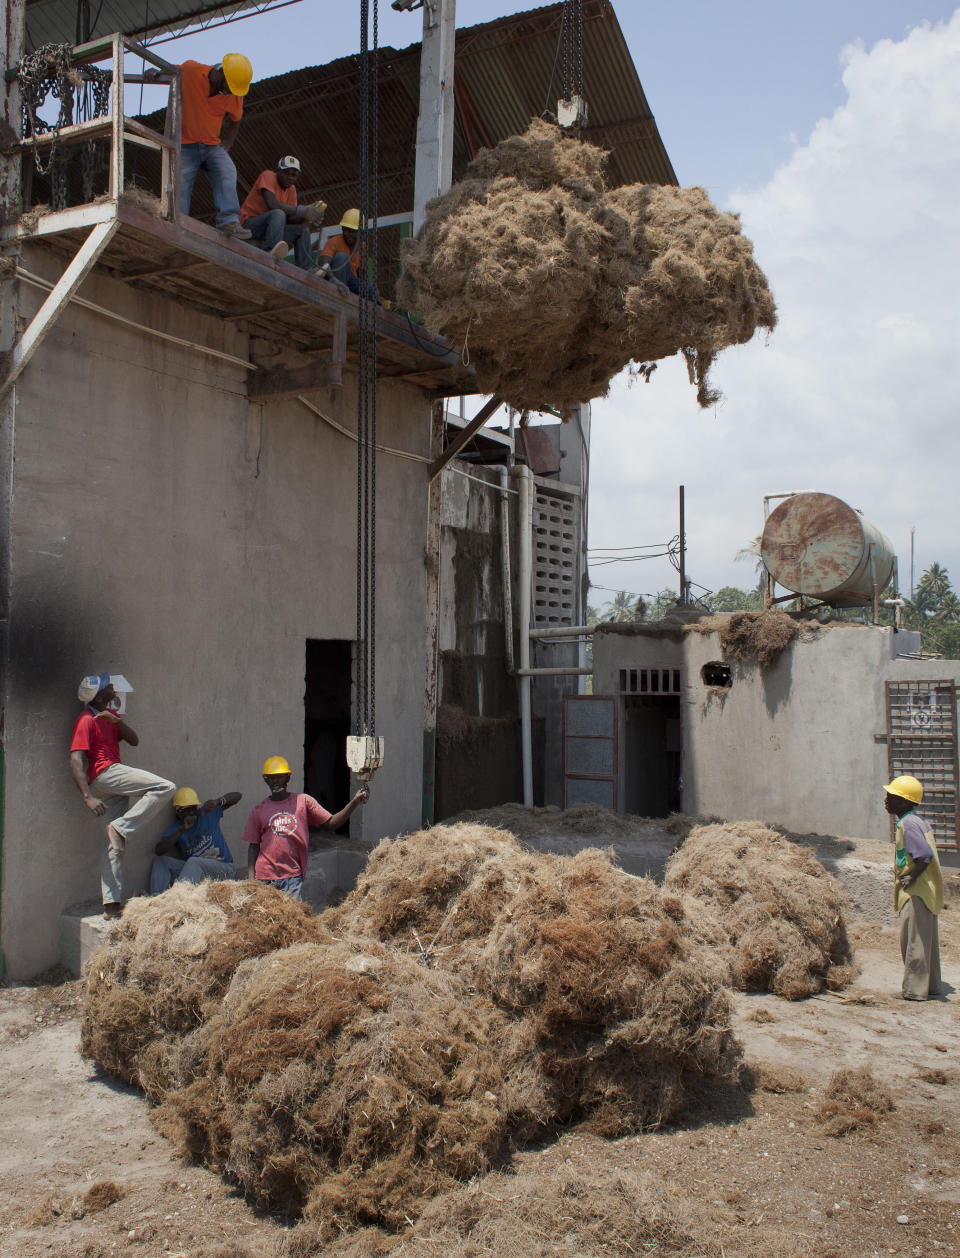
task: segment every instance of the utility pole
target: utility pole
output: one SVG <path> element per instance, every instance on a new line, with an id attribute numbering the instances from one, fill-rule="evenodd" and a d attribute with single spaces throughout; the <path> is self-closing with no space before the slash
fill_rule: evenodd
<path id="1" fill-rule="evenodd" d="M 427 202 L 449 190 L 452 179 L 454 117 L 454 84 L 456 0 L 423 0 L 423 29 L 420 76 L 420 107 L 417 129 L 413 229 L 415 235 L 423 223 Z"/>
<path id="2" fill-rule="evenodd" d="M 915 526 L 912 526 L 910 532 L 910 598 L 912 602 L 914 598 L 914 559 L 915 537 Z"/>
<path id="3" fill-rule="evenodd" d="M 687 602 L 687 588 L 685 564 L 686 543 L 685 532 L 685 488 L 682 484 L 679 488 L 679 561 L 680 589 L 679 604 L 684 607 Z"/>

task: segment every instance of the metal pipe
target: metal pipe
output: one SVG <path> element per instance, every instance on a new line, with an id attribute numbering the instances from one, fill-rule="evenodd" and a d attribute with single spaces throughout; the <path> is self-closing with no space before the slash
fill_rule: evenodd
<path id="1" fill-rule="evenodd" d="M 513 675 L 515 671 L 513 629 L 512 586 L 510 540 L 509 496 L 511 491 L 507 488 L 508 472 L 507 467 L 502 465 L 499 469 L 501 490 L 500 497 L 501 554 L 502 574 L 505 662 L 507 674 Z"/>
<path id="2" fill-rule="evenodd" d="M 532 475 L 528 466 L 522 463 L 518 468 L 520 497 L 519 502 L 519 639 L 520 667 L 517 671 L 521 725 L 521 741 L 523 792 L 523 801 L 526 806 L 533 806 L 532 735 L 532 720 L 530 667 L 531 643 L 530 632 L 533 571 L 532 545 L 534 488 Z"/>
<path id="3" fill-rule="evenodd" d="M 521 679 L 530 677 L 543 676 L 586 675 L 590 675 L 593 671 L 592 667 L 564 666 L 557 667 L 523 668 L 517 670 L 516 675 Z"/>
<path id="4" fill-rule="evenodd" d="M 685 518 L 685 490 L 683 484 L 679 488 L 679 554 L 680 602 L 681 606 L 686 606 L 686 595 L 685 557 L 686 551 Z"/>
<path id="5" fill-rule="evenodd" d="M 535 629 L 530 630 L 530 638 L 535 639 L 566 638 L 592 635 L 595 626 L 578 625 L 576 626 L 560 626 Z"/>

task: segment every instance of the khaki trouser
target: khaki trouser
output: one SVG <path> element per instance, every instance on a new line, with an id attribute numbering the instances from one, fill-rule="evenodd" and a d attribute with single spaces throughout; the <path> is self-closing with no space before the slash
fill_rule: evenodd
<path id="1" fill-rule="evenodd" d="M 176 790 L 175 784 L 154 774 L 118 762 L 102 771 L 89 785 L 90 792 L 108 804 L 104 819 L 126 842 L 164 805 L 169 802 Z M 101 863 L 102 903 L 123 903 L 122 861 L 124 852 L 123 847 L 117 848 L 106 838 Z"/>
<path id="2" fill-rule="evenodd" d="M 900 939 L 901 955 L 905 966 L 902 990 L 904 998 L 922 1000 L 941 994 L 941 977 L 938 929 L 938 917 L 929 910 L 919 896 L 908 896 L 900 914 Z"/>

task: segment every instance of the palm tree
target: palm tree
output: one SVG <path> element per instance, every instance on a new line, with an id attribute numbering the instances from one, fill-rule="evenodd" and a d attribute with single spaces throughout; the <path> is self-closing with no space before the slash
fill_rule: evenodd
<path id="1" fill-rule="evenodd" d="M 604 620 L 622 623 L 638 621 L 644 618 L 646 607 L 644 600 L 640 596 L 636 596 L 626 591 L 618 591 L 604 610 Z"/>

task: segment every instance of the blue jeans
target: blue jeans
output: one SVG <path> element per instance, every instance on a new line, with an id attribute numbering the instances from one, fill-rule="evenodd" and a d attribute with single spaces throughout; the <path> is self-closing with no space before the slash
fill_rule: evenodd
<path id="1" fill-rule="evenodd" d="M 151 869 L 149 895 L 161 894 L 177 881 L 186 883 L 197 884 L 205 880 L 232 880 L 234 876 L 234 864 L 220 860 L 198 857 L 193 857 L 185 861 L 176 857 L 165 855 L 155 856 Z"/>
<path id="2" fill-rule="evenodd" d="M 306 270 L 310 267 L 312 255 L 312 245 L 309 223 L 289 223 L 283 210 L 277 209 L 247 219 L 244 225 L 252 234 L 254 241 L 263 241 L 263 247 L 269 251 L 282 240 L 293 246 L 296 266 Z"/>
<path id="3" fill-rule="evenodd" d="M 292 898 L 301 902 L 303 898 L 302 893 L 303 879 L 299 876 L 273 880 L 263 879 L 258 879 L 266 884 L 274 887 L 289 894 Z"/>
<path id="4" fill-rule="evenodd" d="M 237 170 L 231 158 L 221 145 L 208 145 L 201 143 L 181 144 L 180 151 L 180 184 L 179 207 L 181 215 L 189 215 L 194 182 L 200 169 L 205 170 L 210 184 L 217 213 L 215 225 L 219 228 L 239 220 L 240 207 L 237 192 Z"/>

